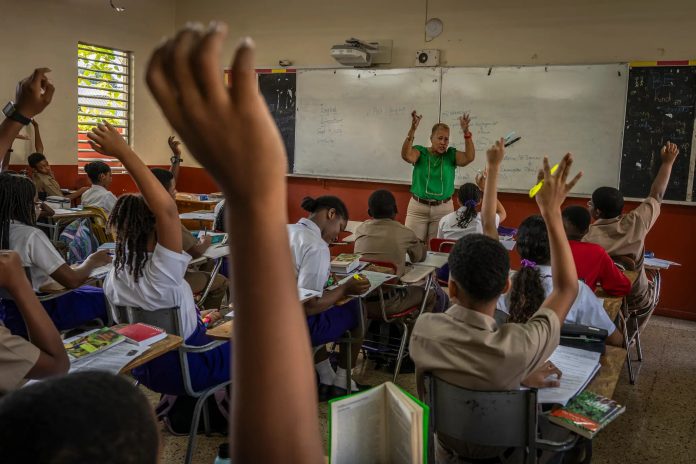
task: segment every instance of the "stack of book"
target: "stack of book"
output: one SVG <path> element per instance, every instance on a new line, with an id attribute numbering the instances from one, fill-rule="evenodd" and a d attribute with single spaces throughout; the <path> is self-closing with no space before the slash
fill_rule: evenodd
<path id="1" fill-rule="evenodd" d="M 334 272 L 344 274 L 349 273 L 358 268 L 360 264 L 360 255 L 356 254 L 342 253 L 332 259 L 331 263 L 331 271 Z"/>

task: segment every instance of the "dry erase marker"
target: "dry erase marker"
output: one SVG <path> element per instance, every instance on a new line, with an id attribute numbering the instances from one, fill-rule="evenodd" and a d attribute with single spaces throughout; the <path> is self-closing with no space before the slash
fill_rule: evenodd
<path id="1" fill-rule="evenodd" d="M 521 140 L 521 137 L 519 136 L 509 141 L 504 144 L 504 147 L 508 147 L 520 140 Z"/>
<path id="2" fill-rule="evenodd" d="M 535 186 L 530 189 L 529 194 L 530 198 L 533 198 L 539 191 L 542 187 L 543 183 L 543 180 L 540 180 Z M 559 165 L 560 164 L 555 164 L 551 169 L 549 173 L 554 174 L 557 169 Z"/>

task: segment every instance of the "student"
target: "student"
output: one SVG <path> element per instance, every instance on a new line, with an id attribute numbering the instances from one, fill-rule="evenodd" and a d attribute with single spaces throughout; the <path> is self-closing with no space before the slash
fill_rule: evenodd
<path id="1" fill-rule="evenodd" d="M 37 190 L 41 197 L 46 196 L 55 196 L 64 197 L 72 201 L 73 200 L 80 197 L 90 187 L 82 187 L 70 194 L 64 195 L 59 184 L 54 177 L 47 159 L 44 154 L 44 148 L 41 139 L 38 122 L 32 119 L 32 125 L 34 126 L 35 138 L 35 147 L 36 151 L 28 156 L 27 161 L 33 172 L 32 179 L 36 186 Z"/>
<path id="2" fill-rule="evenodd" d="M 549 239 L 544 218 L 535 214 L 525 219 L 520 226 L 517 235 L 517 249 L 522 259 L 522 268 L 513 276 L 511 290 L 499 298 L 497 308 L 510 316 L 506 322 L 523 323 L 533 316 L 544 300 L 553 290 L 551 261 Z M 609 317 L 600 299 L 596 297 L 591 288 L 583 282 L 579 282 L 577 296 L 563 322 L 573 323 L 597 327 L 608 331 L 607 343 L 616 346 L 623 346 L 623 337 Z"/>
<path id="3" fill-rule="evenodd" d="M 304 305 L 312 347 L 319 347 L 343 337 L 347 331 L 351 331 L 352 337 L 357 339 L 360 321 L 359 302 L 355 298 L 340 306 L 335 305 L 350 295 L 359 295 L 368 290 L 370 285 L 367 279 L 350 279 L 345 283 L 332 289 L 325 290 L 330 277 L 330 263 L 331 259 L 328 245 L 336 240 L 339 233 L 344 230 L 348 219 L 348 212 L 344 204 L 339 198 L 332 196 L 322 196 L 315 199 L 307 197 L 302 200 L 301 207 L 310 213 L 309 217 L 287 226 L 291 251 L 293 256 L 298 287 L 321 292 L 321 297 L 309 300 Z M 361 341 L 357 340 L 352 342 L 352 353 L 348 353 L 342 348 L 337 371 L 332 368 L 326 351 L 323 347 L 315 356 L 316 368 L 319 378 L 320 401 L 335 396 L 341 396 L 346 394 L 348 355 L 352 358 L 351 366 L 355 366 L 361 345 Z M 358 391 L 367 388 L 352 381 L 352 391 Z"/>
<path id="4" fill-rule="evenodd" d="M 405 257 L 408 253 L 411 262 L 415 263 L 423 261 L 426 257 L 427 250 L 424 242 L 419 239 L 412 230 L 395 220 L 397 212 L 397 207 L 395 198 L 389 190 L 377 190 L 370 195 L 368 202 L 368 213 L 372 219 L 364 222 L 355 231 L 356 239 L 354 245 L 354 251 L 366 258 L 394 263 L 396 267 L 396 274 L 400 277 L 405 273 Z M 414 306 L 420 306 L 424 295 L 424 288 L 417 286 L 410 286 L 404 291 L 393 290 L 384 292 L 384 301 L 387 314 L 399 313 Z M 371 318 L 381 318 L 382 316 L 378 294 L 372 300 L 368 297 L 367 311 Z M 435 302 L 433 293 L 431 293 L 427 311 L 431 310 Z"/>
<path id="5" fill-rule="evenodd" d="M 606 294 L 619 297 L 625 296 L 630 292 L 631 286 L 630 280 L 620 270 L 601 246 L 591 243 L 582 241 L 583 237 L 587 234 L 591 220 L 591 216 L 588 210 L 583 206 L 567 206 L 562 213 L 564 227 L 573 255 L 579 279 L 586 283 L 589 288 L 594 290 L 599 285 Z"/>
<path id="6" fill-rule="evenodd" d="M 190 255 L 193 259 L 203 256 L 204 252 L 212 245 L 212 236 L 206 235 L 196 240 L 192 234 L 181 222 L 179 226 L 181 233 L 183 250 Z M 203 305 L 208 309 L 219 308 L 224 297 L 228 286 L 227 281 L 223 275 L 216 275 L 212 286 Z M 187 270 L 185 278 L 192 290 L 194 295 L 200 295 L 204 290 L 210 278 L 210 273 L 204 270 Z M 152 168 L 151 171 L 174 200 L 177 194 L 176 185 L 176 181 L 172 172 L 161 168 Z"/>
<path id="7" fill-rule="evenodd" d="M 33 183 L 27 177 L 6 173 L 0 173 L 0 249 L 13 249 L 18 253 L 24 266 L 29 268 L 33 288 L 36 292 L 48 284 L 56 282 L 72 291 L 61 296 L 43 302 L 44 307 L 59 330 L 71 329 L 97 318 L 106 321 L 106 308 L 103 291 L 98 287 L 82 286 L 95 268 L 108 264 L 111 260 L 106 250 L 99 251 L 91 255 L 80 265 L 74 268 L 67 265 L 65 261 L 42 231 L 35 227 L 36 219 L 40 203 Z M 5 310 L 4 323 L 14 334 L 26 336 L 27 331 L 20 313 L 13 301 L 3 299 L 0 304 Z"/>
<path id="8" fill-rule="evenodd" d="M 115 195 L 108 190 L 112 182 L 112 177 L 111 168 L 105 163 L 101 161 L 97 161 L 87 164 L 84 168 L 93 186 L 87 190 L 82 196 L 82 205 L 88 207 L 98 207 L 104 210 L 109 215 L 116 204 L 117 199 Z"/>
<path id="9" fill-rule="evenodd" d="M 461 186 L 457 192 L 460 208 L 456 211 L 448 214 L 441 219 L 438 226 L 437 238 L 456 240 L 466 235 L 473 233 L 482 233 L 481 215 L 475 211 L 481 200 L 483 192 L 485 188 L 485 177 L 482 175 L 477 175 L 477 184 L 470 183 L 466 183 Z M 506 212 L 499 200 L 497 200 L 495 222 L 496 228 L 506 217 Z"/>
<path id="10" fill-rule="evenodd" d="M 98 152 L 119 159 L 132 177 L 143 195 L 126 194 L 119 198 L 110 217 L 109 226 L 114 233 L 116 246 L 113 270 L 105 277 L 104 290 L 107 298 L 113 306 L 125 305 L 150 310 L 178 307 L 180 312 L 182 335 L 187 345 L 201 346 L 213 341 L 205 335 L 206 329 L 197 311 L 191 290 L 183 278 L 191 258 L 182 248 L 181 226 L 175 201 L 153 174 L 130 148 L 116 128 L 107 123 L 98 125 L 88 135 L 90 145 Z M 134 377 L 153 391 L 174 395 L 185 395 L 178 354 L 170 352 L 132 371 Z M 188 355 L 192 387 L 200 391 L 230 378 L 230 347 L 225 344 L 210 351 Z"/>
<path id="11" fill-rule="evenodd" d="M 150 404 L 145 396 L 125 378 L 102 372 L 80 372 L 30 385 L 7 396 L 0 400 L 0 423 L 13 425 L 0 427 L 0 454 L 4 464 L 50 463 L 157 464 L 159 452 L 159 433 Z"/>
<path id="12" fill-rule="evenodd" d="M 410 344 L 410 353 L 416 365 L 419 393 L 423 394 L 422 373 L 432 373 L 453 384 L 470 389 L 491 391 L 517 389 L 521 384 L 537 387 L 548 385 L 549 381 L 543 379 L 555 369 L 546 362 L 559 343 L 560 327 L 577 295 L 578 282 L 570 250 L 563 230 L 560 208 L 567 194 L 579 178 L 581 174 L 566 183 L 572 161 L 570 153 L 564 157 L 555 175 L 551 175 L 548 159 L 544 158 L 543 168 L 544 184 L 536 199 L 548 228 L 553 274 L 553 289 L 527 323 L 497 326 L 493 317 L 499 296 L 509 289 L 509 258 L 507 250 L 499 243 L 495 222 L 495 211 L 498 171 L 504 155 L 504 140 L 500 139 L 487 153 L 489 178 L 483 201 L 482 220 L 485 235 L 470 234 L 457 241 L 449 257 L 450 273 L 449 292 L 455 304 L 443 314 L 423 314 L 416 322 Z M 497 456 L 499 449 L 478 449 L 439 436 L 437 444 L 441 462 L 455 461 L 454 453 L 480 458 Z"/>
<path id="13" fill-rule="evenodd" d="M 59 333 L 34 294 L 23 268 L 18 254 L 12 251 L 0 250 L 0 288 L 12 297 L 27 326 L 29 341 L 14 335 L 0 323 L 0 380 L 0 395 L 21 386 L 26 379 L 39 379 L 67 373 L 70 363 Z"/>
<path id="14" fill-rule="evenodd" d="M 667 141 L 660 151 L 661 165 L 651 187 L 649 195 L 637 208 L 623 215 L 624 199 L 620 191 L 611 187 L 601 187 L 594 191 L 588 204 L 590 212 L 595 220 L 582 240 L 602 246 L 613 259 L 629 258 L 630 266 L 639 272 L 627 300 L 629 310 L 643 313 L 651 309 L 652 296 L 643 264 L 645 247 L 645 238 L 659 217 L 661 204 L 668 185 L 673 165 L 679 153 L 677 145 Z"/>
<path id="15" fill-rule="evenodd" d="M 292 273 L 292 257 L 287 237 L 286 155 L 280 134 L 258 89 L 254 64 L 253 44 L 249 38 L 241 41 L 232 60 L 231 86 L 225 85 L 219 71 L 222 66 L 219 55 L 226 38 L 226 25 L 214 21 L 206 32 L 198 25 L 185 28 L 155 51 L 147 67 L 147 83 L 168 120 L 190 148 L 192 153 L 223 189 L 227 202 L 227 228 L 232 239 L 230 243 L 235 312 L 234 336 L 235 344 L 233 389 L 235 393 L 230 432 L 231 456 L 233 462 L 277 462 L 317 464 L 324 463 L 324 454 L 319 432 L 318 411 L 306 320 L 297 297 L 297 282 Z M 259 285 L 259 274 L 248 269 L 263 269 L 265 282 L 272 282 L 272 291 L 265 285 Z M 169 69 L 177 69 L 176 77 Z M 217 115 L 212 119 L 205 115 Z"/>

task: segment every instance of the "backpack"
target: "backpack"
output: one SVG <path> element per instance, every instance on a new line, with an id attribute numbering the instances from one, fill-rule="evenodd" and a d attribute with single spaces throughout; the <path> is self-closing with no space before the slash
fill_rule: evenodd
<path id="1" fill-rule="evenodd" d="M 67 260 L 67 264 L 75 264 L 83 262 L 87 257 L 98 249 L 99 243 L 92 232 L 90 218 L 82 218 L 71 222 L 60 234 L 59 241 L 63 242 L 68 247 Z"/>

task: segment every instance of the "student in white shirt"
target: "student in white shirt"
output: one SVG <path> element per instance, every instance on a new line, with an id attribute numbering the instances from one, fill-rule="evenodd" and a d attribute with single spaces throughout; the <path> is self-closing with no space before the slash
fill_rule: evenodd
<path id="1" fill-rule="evenodd" d="M 480 204 L 485 186 L 485 176 L 480 173 L 477 177 L 477 184 L 471 183 L 466 183 L 461 186 L 457 192 L 460 209 L 448 214 L 441 219 L 439 224 L 437 238 L 456 240 L 466 235 L 474 233 L 483 233 L 481 218 L 481 214 L 477 212 L 477 208 Z M 497 200 L 495 222 L 496 228 L 506 217 L 506 212 L 499 200 Z"/>
<path id="2" fill-rule="evenodd" d="M 321 292 L 322 296 L 307 301 L 304 305 L 312 346 L 316 347 L 324 345 L 343 337 L 345 333 L 359 328 L 360 318 L 358 301 L 354 299 L 343 305 L 337 307 L 336 303 L 349 295 L 361 294 L 369 289 L 369 281 L 352 279 L 340 286 L 325 290 L 330 276 L 330 254 L 328 244 L 336 240 L 339 233 L 344 230 L 348 219 L 348 212 L 344 204 L 339 198 L 332 196 L 322 196 L 315 199 L 308 197 L 304 198 L 301 204 L 302 208 L 310 213 L 310 217 L 301 219 L 295 224 L 288 225 L 290 247 L 294 261 L 298 287 Z M 315 354 L 315 366 L 319 376 L 319 397 L 322 401 L 334 396 L 346 395 L 347 369 L 348 355 L 352 357 L 352 366 L 354 366 L 361 346 L 361 341 L 353 341 L 351 354 L 342 349 L 339 361 L 338 370 L 334 372 L 324 348 Z M 352 389 L 357 391 L 366 388 L 353 382 Z"/>
<path id="3" fill-rule="evenodd" d="M 74 268 L 67 265 L 65 261 L 42 231 L 35 227 L 40 205 L 34 184 L 26 177 L 9 173 L 0 173 L 0 249 L 12 249 L 18 253 L 24 266 L 30 273 L 33 290 L 38 291 L 43 286 L 56 282 L 67 288 L 76 290 L 42 303 L 59 330 L 71 329 L 97 318 L 106 321 L 106 307 L 102 289 L 82 285 L 89 277 L 93 269 L 109 263 L 111 259 L 106 251 L 100 251 L 91 255 L 80 265 Z M 27 336 L 25 324 L 13 301 L 4 299 L 0 304 L 4 309 L 4 323 L 14 334 Z"/>
<path id="4" fill-rule="evenodd" d="M 123 305 L 139 307 L 145 310 L 180 307 L 182 334 L 186 344 L 199 346 L 213 341 L 205 335 L 206 329 L 195 306 L 191 289 L 183 278 L 191 257 L 182 248 L 181 225 L 175 201 L 154 175 L 132 150 L 114 127 L 108 124 L 100 124 L 88 135 L 92 147 L 99 152 L 119 159 L 134 179 L 142 195 L 122 195 L 118 200 L 110 217 L 109 226 L 114 233 L 116 243 L 114 268 L 107 276 L 104 283 L 105 295 L 113 306 Z M 153 391 L 166 394 L 185 395 L 177 352 L 171 352 L 133 370 L 134 377 Z M 204 353 L 188 355 L 193 389 L 200 390 L 230 379 L 230 345 L 225 344 Z"/>
<path id="5" fill-rule="evenodd" d="M 507 322 L 526 322 L 534 313 L 538 307 L 539 302 L 543 301 L 553 290 L 551 273 L 549 241 L 545 223 L 542 217 L 534 215 L 525 219 L 518 230 L 517 239 L 517 248 L 522 260 L 522 267 L 513 277 L 511 290 L 498 299 L 497 309 L 509 314 Z M 597 327 L 608 331 L 609 335 L 607 343 L 621 347 L 623 343 L 623 336 L 609 317 L 603 306 L 602 302 L 584 282 L 579 281 L 578 293 L 572 306 L 566 317 L 565 322 L 574 323 Z"/>
<path id="6" fill-rule="evenodd" d="M 110 214 L 117 201 L 116 196 L 111 192 L 108 189 L 112 182 L 112 175 L 110 167 L 105 163 L 101 161 L 96 161 L 86 164 L 84 168 L 92 184 L 92 186 L 86 192 L 82 194 L 82 205 L 88 207 L 98 207 L 104 210 L 107 214 Z"/>

